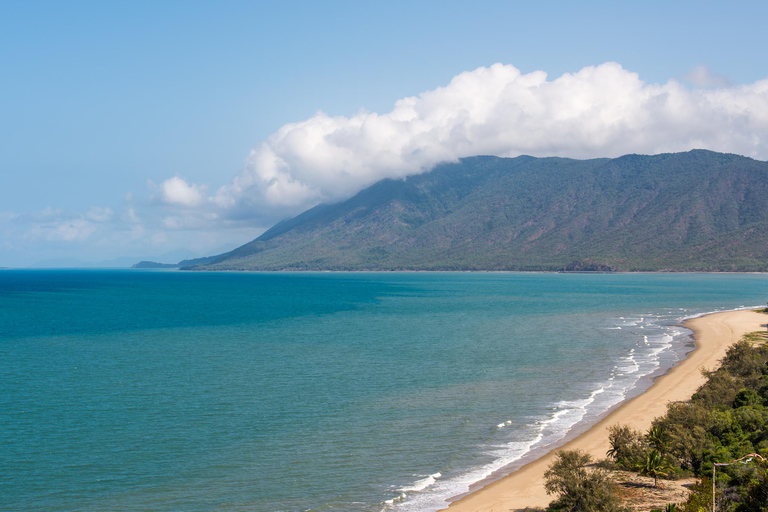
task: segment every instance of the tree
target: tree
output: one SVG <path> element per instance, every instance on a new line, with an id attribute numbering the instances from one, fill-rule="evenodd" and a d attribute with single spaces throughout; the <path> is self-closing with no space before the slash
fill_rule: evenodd
<path id="1" fill-rule="evenodd" d="M 615 492 L 614 485 L 610 480 L 606 472 L 598 469 L 591 470 L 585 467 L 592 462 L 591 456 L 578 450 L 564 451 L 556 453 L 556 459 L 545 472 L 545 488 L 548 494 L 557 495 L 557 499 L 551 504 L 548 510 L 562 512 L 616 512 L 624 510 Z"/>
<path id="2" fill-rule="evenodd" d="M 658 450 L 654 449 L 647 454 L 645 459 L 638 467 L 639 471 L 641 475 L 651 475 L 654 479 L 654 487 L 658 488 L 658 476 L 667 476 L 666 470 L 671 469 L 660 454 Z"/>
<path id="3" fill-rule="evenodd" d="M 650 445 L 654 448 L 662 455 L 666 454 L 668 439 L 669 437 L 663 427 L 659 425 L 655 425 L 650 428 L 646 436 L 646 439 Z"/>
<path id="4" fill-rule="evenodd" d="M 609 441 L 611 448 L 607 451 L 606 455 L 610 457 L 619 465 L 628 468 L 633 467 L 636 463 L 642 459 L 644 450 L 643 441 L 641 433 L 631 427 L 624 425 L 614 425 L 609 428 Z"/>

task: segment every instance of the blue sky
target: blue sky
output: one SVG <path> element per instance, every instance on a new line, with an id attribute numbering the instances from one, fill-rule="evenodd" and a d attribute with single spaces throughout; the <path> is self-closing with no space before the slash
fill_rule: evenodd
<path id="1" fill-rule="evenodd" d="M 454 159 L 475 151 L 514 155 L 524 152 L 544 156 L 553 142 L 522 141 L 513 132 L 501 145 L 487 146 L 470 137 L 461 151 L 448 151 L 444 140 L 425 142 L 435 156 L 414 162 L 401 155 L 421 135 L 405 129 L 392 163 L 384 168 L 359 154 L 372 154 L 379 162 L 394 154 L 391 147 L 368 147 L 380 132 L 340 143 L 317 161 L 301 152 L 317 139 L 295 135 L 319 129 L 317 137 L 345 138 L 360 113 L 388 114 L 397 101 L 451 85 L 458 96 L 492 94 L 482 84 L 512 81 L 541 69 L 550 83 L 566 73 L 606 94 L 633 98 L 686 93 L 650 90 L 649 86 L 673 81 L 689 91 L 730 91 L 768 78 L 764 24 L 768 11 L 765 2 L 524 2 L 141 2 L 0 2 L 0 235 L 0 266 L 25 266 L 41 260 L 72 258 L 94 261 L 124 256 L 157 257 L 180 248 L 201 254 L 248 241 L 280 218 L 322 201 L 340 199 L 379 178 L 421 172 L 440 159 Z M 762 145 L 764 116 L 756 114 L 747 127 L 718 120 L 721 130 L 739 131 L 739 139 L 717 147 L 730 133 L 693 134 L 667 145 L 597 144 L 607 128 L 598 125 L 578 146 L 556 147 L 549 153 L 576 157 L 609 156 L 622 151 L 648 152 L 704 146 L 746 154 L 765 160 L 766 156 L 744 142 L 751 129 Z M 484 107 L 439 90 L 415 110 L 440 102 L 440 112 Z M 763 100 L 762 89 L 735 98 L 732 103 L 757 111 Z M 468 76 L 469 85 L 456 84 L 453 77 L 497 63 L 515 67 Z M 592 111 L 609 112 L 626 106 L 596 104 Z M 547 95 L 573 96 L 564 83 Z M 287 123 L 304 123 L 296 129 L 276 136 Z M 708 110 L 690 123 L 717 117 Z M 262 161 L 276 158 L 282 167 L 276 170 Z M 556 142 L 559 132 L 554 128 L 546 135 Z M 712 94 L 695 105 L 712 105 Z M 618 63 L 620 69 L 598 67 L 607 63 Z M 486 132 L 504 126 L 485 123 Z M 268 175 L 273 182 L 254 186 Z M 667 124 L 672 135 L 678 118 Z M 577 73 L 598 66 L 597 73 Z"/>

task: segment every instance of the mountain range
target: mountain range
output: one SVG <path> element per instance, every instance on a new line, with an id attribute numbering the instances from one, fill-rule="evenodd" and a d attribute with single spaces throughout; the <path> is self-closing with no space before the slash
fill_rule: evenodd
<path id="1" fill-rule="evenodd" d="M 640 155 L 584 160 L 522 156 L 512 158 L 477 156 L 439 165 L 430 171 L 398 180 L 386 179 L 337 204 L 322 204 L 279 223 L 248 244 L 217 256 L 180 262 L 181 268 L 191 270 L 460 270 L 585 271 L 768 271 L 768 163 L 737 155 L 695 150 L 683 153 Z"/>

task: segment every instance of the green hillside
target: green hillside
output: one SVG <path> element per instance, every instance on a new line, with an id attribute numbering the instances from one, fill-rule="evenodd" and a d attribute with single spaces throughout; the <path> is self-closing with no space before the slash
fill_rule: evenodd
<path id="1" fill-rule="evenodd" d="M 187 269 L 206 270 L 604 270 L 609 268 L 630 271 L 768 271 L 768 163 L 730 154 L 697 150 L 684 153 L 585 160 L 528 157 L 506 158 L 480 156 L 438 166 L 430 172 L 400 180 L 383 180 L 342 203 L 318 206 L 278 224 L 253 241 L 224 255 L 181 263 Z"/>

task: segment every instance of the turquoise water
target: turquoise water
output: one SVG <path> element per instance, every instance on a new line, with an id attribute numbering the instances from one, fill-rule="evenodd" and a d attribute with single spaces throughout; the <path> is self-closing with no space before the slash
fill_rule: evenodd
<path id="1" fill-rule="evenodd" d="M 711 311 L 763 304 L 768 296 L 768 275 L 637 275 L 430 273 L 236 274 L 135 271 L 1 271 L 0 276 L 0 510 L 53 511 L 427 511 L 439 509 L 446 498 L 466 491 L 469 485 L 582 427 L 676 362 L 690 346 L 689 332 L 673 325 L 683 318 Z"/>

